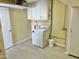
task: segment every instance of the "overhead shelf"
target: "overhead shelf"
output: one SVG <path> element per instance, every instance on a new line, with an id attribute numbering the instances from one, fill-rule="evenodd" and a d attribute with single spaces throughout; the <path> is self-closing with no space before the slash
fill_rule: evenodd
<path id="1" fill-rule="evenodd" d="M 18 5 L 8 4 L 4 3 L 0 3 L 0 7 L 12 8 L 19 9 L 27 9 L 27 7 Z"/>

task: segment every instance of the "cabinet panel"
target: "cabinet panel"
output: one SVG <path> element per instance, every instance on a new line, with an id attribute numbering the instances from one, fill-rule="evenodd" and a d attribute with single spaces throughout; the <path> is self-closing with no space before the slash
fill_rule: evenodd
<path id="1" fill-rule="evenodd" d="M 40 15 L 39 14 L 39 6 L 37 4 L 36 6 L 32 8 L 32 19 L 34 20 L 38 20 Z"/>
<path id="2" fill-rule="evenodd" d="M 40 3 L 40 13 L 39 11 L 40 16 L 40 20 L 47 20 L 48 18 L 48 0 L 42 0 Z"/>
<path id="3" fill-rule="evenodd" d="M 32 8 L 28 8 L 27 13 L 28 11 L 28 19 L 31 20 L 32 18 Z"/>
<path id="4" fill-rule="evenodd" d="M 28 8 L 28 19 L 31 20 L 47 20 L 48 18 L 48 0 L 39 0 L 36 4 L 36 5 L 30 8 Z"/>

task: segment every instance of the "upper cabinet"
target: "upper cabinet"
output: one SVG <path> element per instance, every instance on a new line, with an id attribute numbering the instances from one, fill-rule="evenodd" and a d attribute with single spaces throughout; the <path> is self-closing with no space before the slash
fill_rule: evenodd
<path id="1" fill-rule="evenodd" d="M 49 0 L 40 0 L 35 3 L 31 4 L 31 5 L 28 9 L 28 19 L 31 20 L 48 20 L 48 10 Z"/>

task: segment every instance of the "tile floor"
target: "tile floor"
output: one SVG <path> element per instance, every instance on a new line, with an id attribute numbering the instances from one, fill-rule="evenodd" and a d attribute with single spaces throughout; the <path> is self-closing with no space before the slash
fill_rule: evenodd
<path id="1" fill-rule="evenodd" d="M 56 46 L 53 48 L 49 48 L 48 46 L 44 48 L 40 48 L 36 47 L 31 44 L 31 40 L 27 40 L 29 41 L 26 41 L 14 47 L 9 49 L 9 50 L 6 51 L 7 55 L 7 59 L 76 59 L 76 58 L 66 55 L 65 54 L 65 48 L 57 46 Z"/>

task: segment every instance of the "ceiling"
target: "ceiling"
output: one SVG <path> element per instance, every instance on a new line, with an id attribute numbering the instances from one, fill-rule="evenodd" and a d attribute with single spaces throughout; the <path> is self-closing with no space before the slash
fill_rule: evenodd
<path id="1" fill-rule="evenodd" d="M 59 0 L 62 2 L 67 5 L 74 7 L 79 7 L 79 0 Z"/>

